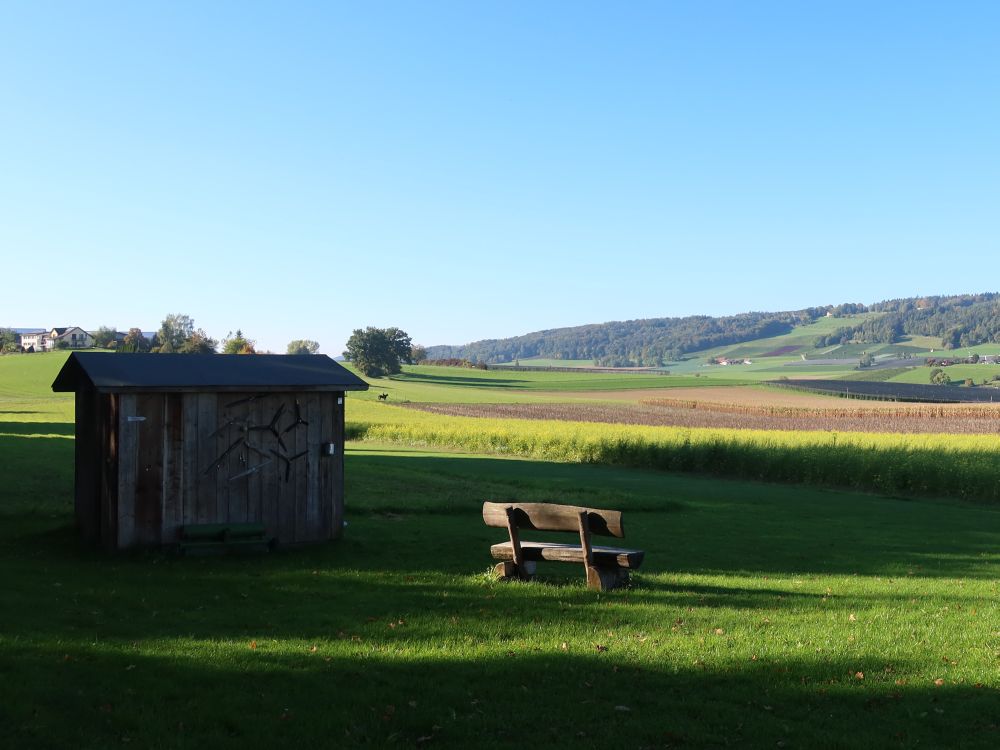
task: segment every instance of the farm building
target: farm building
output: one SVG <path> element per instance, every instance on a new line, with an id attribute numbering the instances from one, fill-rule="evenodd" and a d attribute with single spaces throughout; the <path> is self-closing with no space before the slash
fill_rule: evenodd
<path id="1" fill-rule="evenodd" d="M 344 398 L 347 391 L 368 389 L 365 382 L 325 355 L 224 355 L 72 353 L 51 386 L 57 392 L 76 392 L 75 507 L 77 525 L 83 538 L 111 550 L 178 543 L 184 528 L 207 524 L 263 524 L 269 537 L 283 544 L 321 541 L 339 537 L 343 523 L 344 491 Z"/>

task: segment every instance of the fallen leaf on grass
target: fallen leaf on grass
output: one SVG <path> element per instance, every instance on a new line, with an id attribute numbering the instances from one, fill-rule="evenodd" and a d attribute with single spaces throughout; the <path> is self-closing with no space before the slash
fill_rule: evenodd
<path id="1" fill-rule="evenodd" d="M 938 678 L 934 680 L 934 685 L 939 687 L 944 685 L 945 683 L 944 679 L 940 678 Z"/>
<path id="2" fill-rule="evenodd" d="M 249 647 L 252 651 L 257 649 L 257 642 L 254 640 L 250 642 Z"/>
<path id="3" fill-rule="evenodd" d="M 865 676 L 863 672 L 859 671 L 855 673 L 854 677 L 859 680 L 864 680 Z"/>

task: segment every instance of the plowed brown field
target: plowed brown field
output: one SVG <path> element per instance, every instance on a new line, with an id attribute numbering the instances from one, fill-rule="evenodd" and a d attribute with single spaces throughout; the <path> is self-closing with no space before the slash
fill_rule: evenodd
<path id="1" fill-rule="evenodd" d="M 515 404 L 408 404 L 412 408 L 447 415 L 510 419 L 559 420 L 641 425 L 773 430 L 811 430 L 849 432 L 988 434 L 1000 433 L 1000 405 L 932 405 L 868 402 L 863 406 L 837 406 L 852 403 L 843 399 L 742 389 L 748 394 L 760 394 L 766 397 L 741 402 L 698 400 L 690 398 L 692 389 L 685 389 L 686 399 L 649 399 L 641 403 L 591 404 L 587 403 Z M 733 389 L 714 389 L 702 389 L 710 396 L 721 397 L 725 394 L 708 392 L 726 390 L 731 397 Z M 824 408 L 802 406 L 803 401 L 822 404 Z"/>
<path id="2" fill-rule="evenodd" d="M 659 402 L 674 402 L 687 405 L 693 402 L 704 404 L 814 408 L 822 409 L 835 408 L 850 408 L 852 404 L 864 403 L 863 410 L 888 410 L 892 411 L 919 410 L 930 408 L 961 409 L 968 407 L 962 404 L 928 404 L 869 400 L 862 402 L 831 396 L 793 391 L 775 388 L 762 388 L 742 386 L 711 386 L 707 387 L 695 387 L 583 392 L 532 392 L 558 400 L 571 400 L 618 401 L 638 403 Z M 974 408 L 981 408 L 986 405 L 977 404 Z M 1000 416 L 1000 403 L 996 413 Z"/>

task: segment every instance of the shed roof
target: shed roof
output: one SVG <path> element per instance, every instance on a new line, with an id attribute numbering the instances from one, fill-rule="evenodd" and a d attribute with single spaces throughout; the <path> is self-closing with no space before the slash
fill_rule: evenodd
<path id="1" fill-rule="evenodd" d="M 365 390 L 369 387 L 367 383 L 325 355 L 253 355 L 187 354 L 118 354 L 94 352 L 75 352 L 69 356 L 52 385 L 53 392 L 76 391 L 89 386 L 105 392 L 165 391 L 276 391 L 299 390 L 332 391 Z"/>

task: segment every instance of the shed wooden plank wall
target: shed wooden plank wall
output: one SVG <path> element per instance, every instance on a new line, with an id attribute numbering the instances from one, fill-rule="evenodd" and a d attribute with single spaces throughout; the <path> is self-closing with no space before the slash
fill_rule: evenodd
<path id="1" fill-rule="evenodd" d="M 113 394 L 100 394 L 98 397 L 100 418 L 96 437 L 102 446 L 104 461 L 101 467 L 100 522 L 100 540 L 103 546 L 109 549 L 117 549 L 118 532 L 117 521 L 119 488 L 118 484 L 119 462 L 118 429 L 119 397 Z"/>
<path id="2" fill-rule="evenodd" d="M 92 410 L 95 415 L 86 429 L 99 434 L 92 444 L 104 446 L 108 459 L 100 478 L 93 471 L 98 450 L 77 446 L 77 485 L 100 495 L 102 514 L 85 495 L 77 500 L 78 521 L 85 533 L 98 534 L 107 546 L 122 548 L 176 543 L 183 524 L 260 522 L 283 543 L 319 541 L 340 536 L 343 514 L 343 393 L 331 392 L 259 394 L 245 393 L 157 393 L 78 396 L 78 430 Z M 334 456 L 322 456 L 322 445 L 333 441 L 336 446 Z M 295 424 L 297 414 L 308 424 Z"/>
<path id="3" fill-rule="evenodd" d="M 329 411 L 324 411 L 332 421 L 332 433 L 328 428 L 324 435 L 331 434 L 337 452 L 327 470 L 329 482 L 335 497 L 341 498 L 341 502 L 333 503 L 330 533 L 330 538 L 339 538 L 343 532 L 345 485 L 344 473 L 345 419 L 344 394 L 340 393 L 326 394 L 330 401 Z"/>
<path id="4" fill-rule="evenodd" d="M 100 539 L 101 517 L 100 507 L 101 489 L 101 442 L 99 436 L 101 421 L 99 411 L 99 400 L 97 392 L 93 388 L 79 391 L 75 400 L 76 439 L 74 443 L 75 461 L 75 508 L 76 524 L 84 540 L 95 542 Z"/>

